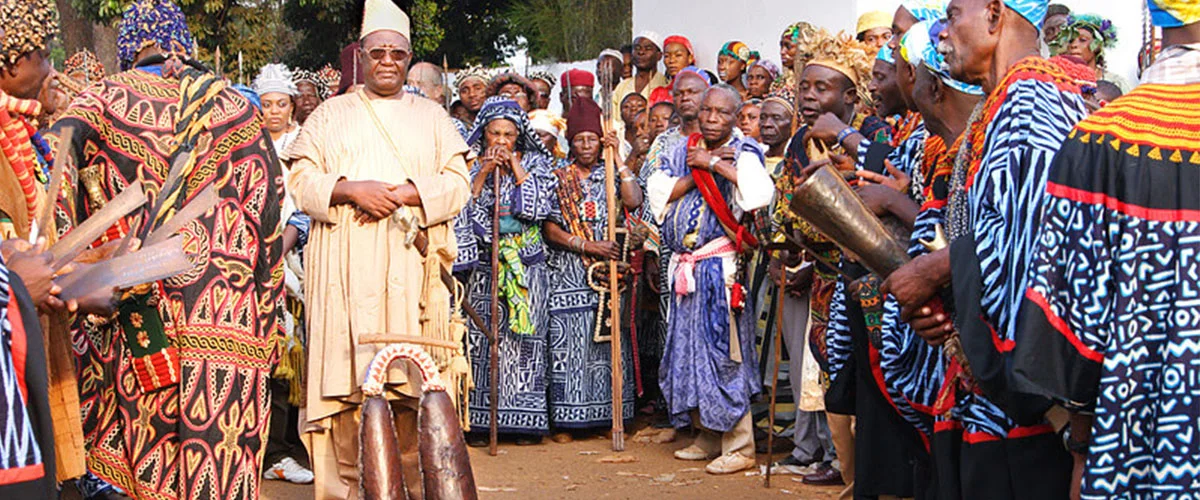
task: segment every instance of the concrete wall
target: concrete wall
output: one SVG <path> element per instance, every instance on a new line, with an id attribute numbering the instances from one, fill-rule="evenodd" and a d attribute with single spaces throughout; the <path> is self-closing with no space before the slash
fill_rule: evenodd
<path id="1" fill-rule="evenodd" d="M 859 0 L 745 0 L 738 2 L 722 2 L 710 0 L 633 0 L 633 34 L 646 30 L 654 31 L 663 37 L 678 34 L 687 36 L 695 47 L 698 65 L 715 71 L 717 53 L 726 41 L 741 40 L 766 58 L 778 63 L 780 59 L 778 45 L 781 32 L 793 22 L 804 20 L 824 27 L 838 27 L 853 31 Z"/>
<path id="2" fill-rule="evenodd" d="M 770 60 L 779 63 L 778 41 L 783 29 L 793 22 L 803 20 L 833 30 L 853 31 L 858 14 L 874 10 L 894 11 L 899 4 L 899 0 L 745 0 L 741 2 L 720 2 L 712 0 L 633 0 L 633 31 L 634 35 L 643 30 L 652 30 L 664 37 L 676 34 L 688 36 L 695 46 L 698 65 L 715 71 L 717 50 L 729 40 L 741 40 Z M 1119 45 L 1108 55 L 1109 69 L 1123 75 L 1132 82 L 1136 81 L 1137 53 L 1141 46 L 1143 2 L 1135 0 L 1054 0 L 1081 12 L 1094 12 L 1113 20 L 1119 32 Z"/>

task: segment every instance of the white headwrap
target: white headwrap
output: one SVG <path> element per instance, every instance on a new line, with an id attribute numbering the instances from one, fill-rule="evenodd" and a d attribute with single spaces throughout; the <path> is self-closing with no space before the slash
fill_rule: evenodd
<path id="1" fill-rule="evenodd" d="M 253 84 L 254 91 L 260 96 L 273 92 L 286 94 L 293 97 L 298 95 L 298 90 L 293 81 L 293 73 L 285 65 L 276 63 L 274 64 L 268 64 L 262 67 Z"/>
<path id="2" fill-rule="evenodd" d="M 634 37 L 633 42 L 636 43 L 637 39 L 644 38 L 653 43 L 661 50 L 663 49 L 663 37 L 657 33 L 653 31 L 642 31 Z"/>

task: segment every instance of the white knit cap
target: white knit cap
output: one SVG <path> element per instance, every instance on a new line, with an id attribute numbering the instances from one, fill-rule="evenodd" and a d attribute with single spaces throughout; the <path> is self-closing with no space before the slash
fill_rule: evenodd
<path id="1" fill-rule="evenodd" d="M 663 37 L 656 32 L 646 30 L 648 31 L 643 31 L 634 37 L 633 41 L 635 44 L 638 38 L 644 38 L 654 43 L 661 51 L 663 47 Z"/>
<path id="2" fill-rule="evenodd" d="M 292 96 L 296 96 L 299 92 L 293 81 L 293 73 L 283 64 L 274 63 L 263 66 L 253 83 L 254 90 L 259 96 L 273 92 L 286 94 Z"/>
<path id="3" fill-rule="evenodd" d="M 410 31 L 410 19 L 392 0 L 366 0 L 364 7 L 364 14 L 360 40 L 372 33 L 383 30 L 391 30 L 399 33 L 411 42 Z"/>
<path id="4" fill-rule="evenodd" d="M 605 49 L 600 52 L 598 59 L 601 59 L 606 56 L 610 56 L 615 58 L 619 61 L 623 61 L 623 57 L 622 53 L 616 50 L 612 49 Z"/>

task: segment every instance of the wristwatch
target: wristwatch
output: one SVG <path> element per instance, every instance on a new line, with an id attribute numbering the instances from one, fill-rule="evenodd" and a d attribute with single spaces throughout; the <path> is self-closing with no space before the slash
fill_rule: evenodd
<path id="1" fill-rule="evenodd" d="M 710 170 L 714 168 L 721 160 L 722 159 L 718 156 L 712 156 L 710 160 L 708 165 Z"/>

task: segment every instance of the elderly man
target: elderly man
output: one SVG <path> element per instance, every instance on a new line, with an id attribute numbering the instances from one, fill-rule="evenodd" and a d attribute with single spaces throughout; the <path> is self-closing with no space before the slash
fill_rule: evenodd
<path id="1" fill-rule="evenodd" d="M 1150 0 L 1153 23 L 1162 28 L 1162 51 L 1142 75 L 1142 85 L 1076 125 L 1054 160 L 1046 187 L 1048 197 L 1024 295 L 1012 376 L 1017 389 L 1047 395 L 1074 412 L 1065 442 L 1075 458 L 1074 492 L 1077 498 L 1167 497 L 1193 490 L 1200 480 L 1191 443 L 1198 426 L 1193 398 L 1197 381 L 1189 375 L 1195 368 L 1194 333 L 1200 311 L 1194 292 L 1200 285 L 1200 227 L 1196 217 L 1200 196 L 1196 165 L 1200 158 L 1200 110 L 1195 106 L 1200 94 L 1200 12 L 1193 1 Z M 1171 127 L 1162 126 L 1163 117 L 1170 116 Z"/>
<path id="2" fill-rule="evenodd" d="M 768 206 L 775 191 L 764 166 L 762 149 L 757 143 L 734 132 L 735 116 L 742 99 L 736 89 L 723 84 L 705 91 L 699 114 L 699 132 L 667 153 L 661 166 L 648 181 L 651 211 L 662 227 L 663 243 L 672 250 L 669 286 L 674 295 L 668 323 L 668 339 L 659 376 L 672 423 L 677 429 L 694 423 L 703 429 L 695 443 L 674 453 L 681 460 L 712 460 L 705 469 L 712 474 L 729 474 L 755 466 L 755 453 L 749 400 L 760 391 L 760 383 L 754 356 L 754 308 L 745 291 L 746 276 L 740 264 L 741 254 L 756 244 L 739 222 L 744 214 Z"/>
<path id="3" fill-rule="evenodd" d="M 289 154 L 294 161 L 288 187 L 299 209 L 310 215 L 313 222 L 307 251 L 305 294 L 308 299 L 309 354 L 306 442 L 311 453 L 317 498 L 358 498 L 358 417 L 364 373 L 373 356 L 384 346 L 359 343 L 360 335 L 376 333 L 403 333 L 462 343 L 461 332 L 450 327 L 450 292 L 440 277 L 454 262 L 456 247 L 450 222 L 466 203 L 469 193 L 465 156 L 469 150 L 446 112 L 438 104 L 402 91 L 411 52 L 409 18 L 389 0 L 367 0 L 358 62 L 364 69 L 365 87 L 324 102 L 311 116 Z M 411 498 L 421 498 L 421 477 L 417 467 L 416 408 L 420 391 L 419 375 L 409 370 L 388 375 L 408 488 Z M 445 367 L 466 365 L 461 351 L 430 347 L 426 350 L 454 381 L 467 375 Z"/>
<path id="4" fill-rule="evenodd" d="M 592 98 L 596 82 L 595 77 L 592 73 L 585 70 L 575 69 L 571 69 L 561 74 L 560 102 L 562 107 L 564 117 L 569 113 L 572 101 L 581 98 Z M 620 116 L 619 104 L 616 112 L 618 113 L 612 116 Z"/>
<path id="5" fill-rule="evenodd" d="M 142 182 L 154 201 L 162 194 L 164 179 L 178 155 L 189 155 L 175 199 L 182 204 L 208 186 L 217 189 L 217 206 L 179 231 L 196 267 L 176 277 L 126 292 L 115 316 L 100 315 L 81 318 L 74 348 L 81 353 L 79 379 L 89 471 L 133 496 L 163 498 L 257 498 L 269 411 L 268 382 L 282 332 L 280 312 L 283 302 L 280 208 L 283 197 L 281 171 L 264 130 L 261 116 L 247 100 L 191 58 L 195 48 L 182 11 L 168 0 L 140 0 L 130 5 L 121 22 L 118 51 L 122 71 L 81 92 L 53 129 L 60 138 L 69 126 L 76 138 L 63 150 L 73 158 L 66 177 L 78 183 L 65 185 L 60 211 L 81 222 L 134 182 Z M 136 227 L 126 219 L 102 237 L 101 242 L 119 240 Z M 135 235 L 143 239 L 154 226 L 144 223 Z M 202 127 L 179 127 L 180 123 L 207 124 Z M 112 436 L 139 436 L 135 439 L 116 439 Z"/>
<path id="6" fill-rule="evenodd" d="M 815 373 L 820 371 L 813 356 L 806 336 L 809 317 L 809 290 L 812 278 L 812 263 L 800 262 L 799 255 L 792 255 L 787 258 L 771 258 L 771 282 L 775 288 L 779 280 L 778 272 L 786 272 L 787 283 L 783 297 L 784 324 L 780 334 L 789 355 L 789 384 L 795 402 L 803 399 L 801 376 L 806 370 Z M 794 420 L 793 448 L 789 455 L 772 465 L 775 473 L 807 475 L 816 471 L 823 457 L 831 457 L 835 454 L 824 411 L 806 411 L 797 405 Z M 770 94 L 763 102 L 760 118 L 760 136 L 766 148 L 766 168 L 776 182 L 787 175 L 787 165 L 784 158 L 792 133 L 795 100 L 790 93 Z M 772 204 L 768 219 L 762 216 L 763 227 L 771 227 L 771 243 L 786 242 L 782 220 L 791 197 L 791 192 L 781 191 Z M 771 293 L 778 293 L 774 287 Z"/>
<path id="7" fill-rule="evenodd" d="M 442 69 L 436 65 L 428 62 L 420 62 L 413 65 L 408 73 L 407 80 L 407 84 L 418 88 L 426 97 L 443 106 L 446 105 L 445 98 L 447 90 L 443 81 L 443 76 Z"/>
<path id="8" fill-rule="evenodd" d="M 973 377 L 974 391 L 960 383 L 954 396 L 956 423 L 962 426 L 959 476 L 963 498 L 1062 498 L 1068 494 L 1070 460 L 1060 440 L 1040 416 L 1050 405 L 1047 399 L 1013 392 L 1008 381 L 1012 350 L 1022 341 L 1016 334 L 1017 310 L 1024 295 L 1039 222 L 1046 201 L 1045 188 L 1050 162 L 1074 124 L 1087 114 L 1077 83 L 1058 66 L 1039 57 L 1039 30 L 1048 5 L 1044 0 L 953 0 L 947 8 L 948 26 L 937 35 L 952 78 L 982 86 L 988 97 L 970 124 L 955 162 L 947 213 L 950 247 L 918 257 L 891 275 L 885 285 L 903 307 L 902 314 L 927 341 L 940 344 L 957 331 Z M 945 285 L 951 285 L 955 317 L 925 305 Z"/>
<path id="9" fill-rule="evenodd" d="M 295 110 L 294 115 L 297 124 L 302 126 L 314 109 L 322 102 L 329 97 L 330 90 L 327 83 L 320 74 L 308 70 L 298 69 L 293 72 L 293 82 L 297 90 L 294 106 Z"/>

